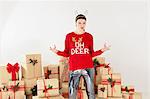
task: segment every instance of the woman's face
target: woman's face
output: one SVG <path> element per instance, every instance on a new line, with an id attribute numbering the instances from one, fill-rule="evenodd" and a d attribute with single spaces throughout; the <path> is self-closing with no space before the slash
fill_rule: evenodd
<path id="1" fill-rule="evenodd" d="M 79 30 L 85 30 L 86 22 L 86 20 L 84 19 L 78 19 L 76 23 L 76 28 Z"/>

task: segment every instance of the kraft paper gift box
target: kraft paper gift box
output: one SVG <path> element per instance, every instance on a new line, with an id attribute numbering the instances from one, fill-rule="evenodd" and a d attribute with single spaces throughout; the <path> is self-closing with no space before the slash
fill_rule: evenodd
<path id="1" fill-rule="evenodd" d="M 43 66 L 44 69 L 44 73 L 45 79 L 49 79 L 54 78 L 59 79 L 59 65 L 55 65 L 57 64 L 53 65 L 52 64 L 44 67 Z"/>
<path id="2" fill-rule="evenodd" d="M 98 97 L 103 98 L 107 98 L 107 96 L 108 90 L 107 92 L 108 88 L 107 90 L 108 86 L 107 85 L 99 84 L 98 87 Z"/>
<path id="3" fill-rule="evenodd" d="M 60 76 L 60 80 L 61 82 L 60 83 L 64 81 L 68 81 L 68 75 L 67 77 L 68 73 L 68 58 L 62 57 L 61 56 L 59 62 Z M 64 76 L 65 75 L 67 76 Z"/>
<path id="4" fill-rule="evenodd" d="M 59 94 L 59 84 L 58 79 L 44 79 L 40 80 L 37 80 L 37 92 L 39 97 L 45 97 L 54 96 L 58 96 Z"/>
<path id="5" fill-rule="evenodd" d="M 102 75 L 102 79 L 101 84 L 108 84 L 108 96 L 111 97 L 122 97 L 121 88 L 121 74 L 119 73 L 114 73 L 110 75 Z"/>
<path id="6" fill-rule="evenodd" d="M 24 89 L 25 91 L 24 87 L 25 89 L 24 82 L 25 81 L 9 81 L 8 86 L 9 91 L 8 89 L 9 93 L 10 91 L 10 97 L 9 95 L 10 99 L 24 99 L 24 93 L 25 93 Z"/>
<path id="7" fill-rule="evenodd" d="M 28 54 L 30 55 L 26 55 L 26 65 L 23 65 L 22 68 L 22 78 L 28 78 L 29 79 L 38 78 L 42 77 L 42 73 L 41 58 L 41 54 Z"/>
<path id="8" fill-rule="evenodd" d="M 15 63 L 17 64 L 12 65 L 8 63 L 6 66 L 0 66 L 0 84 L 7 85 L 8 85 L 8 82 L 14 80 L 18 80 L 19 78 L 19 64 Z"/>
<path id="9" fill-rule="evenodd" d="M 142 94 L 139 92 L 136 92 L 132 93 L 123 93 L 123 99 L 142 99 Z"/>
<path id="10" fill-rule="evenodd" d="M 135 91 L 134 86 L 131 85 L 127 86 L 122 85 L 121 88 L 122 93 L 134 93 Z"/>
<path id="11" fill-rule="evenodd" d="M 96 85 L 97 85 L 101 82 L 102 78 L 102 75 L 112 74 L 113 72 L 112 68 L 111 68 L 108 63 L 107 65 L 105 64 L 103 65 L 102 65 L 96 68 L 97 73 L 96 78 Z"/>

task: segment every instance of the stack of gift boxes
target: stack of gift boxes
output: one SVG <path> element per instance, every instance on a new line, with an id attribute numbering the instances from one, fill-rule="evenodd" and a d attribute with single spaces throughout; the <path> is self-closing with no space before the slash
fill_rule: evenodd
<path id="1" fill-rule="evenodd" d="M 136 92 L 134 87 L 130 85 L 131 86 L 124 86 L 122 81 L 121 74 L 119 73 L 114 73 L 112 67 L 108 66 L 111 64 L 106 64 L 105 62 L 105 58 L 101 57 L 99 57 L 94 59 L 94 64 L 96 69 L 96 73 L 95 77 L 96 79 L 95 86 L 97 86 L 97 97 L 100 99 L 142 99 L 142 96 L 140 92 Z"/>
<path id="2" fill-rule="evenodd" d="M 68 72 L 69 74 L 68 65 L 68 59 L 63 57 L 62 56 L 58 64 L 50 64 L 46 66 L 42 66 L 41 55 L 42 54 L 28 54 L 30 55 L 26 55 L 26 64 L 19 64 L 17 63 L 13 65 L 13 64 L 8 63 L 8 64 L 4 66 L 0 66 L 0 99 L 68 99 L 68 85 L 69 77 Z M 105 62 L 105 58 L 103 57 L 97 57 L 93 59 L 95 69 L 94 84 L 95 89 L 96 99 L 142 99 L 141 93 L 135 91 L 134 87 L 132 86 L 125 86 L 122 84 L 121 75 L 120 73 L 114 73 L 112 67 L 110 67 L 110 64 L 106 64 Z M 78 89 L 77 98 L 78 99 L 88 99 L 86 91 L 86 84 L 83 77 L 81 77 Z"/>
<path id="3" fill-rule="evenodd" d="M 55 64 L 56 65 L 49 65 L 42 67 L 41 54 L 28 54 L 30 55 L 26 55 L 26 64 L 19 64 L 17 63 L 13 65 L 9 63 L 8 64 L 4 66 L 0 66 L 0 99 L 64 99 L 61 95 L 59 89 L 60 91 L 60 84 L 59 66 Z M 19 71 L 21 71 L 20 75 L 19 72 Z M 42 72 L 43 71 L 45 72 Z"/>

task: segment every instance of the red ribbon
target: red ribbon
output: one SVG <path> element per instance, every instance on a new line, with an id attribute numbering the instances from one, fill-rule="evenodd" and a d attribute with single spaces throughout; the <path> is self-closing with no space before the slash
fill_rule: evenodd
<path id="1" fill-rule="evenodd" d="M 131 88 L 128 89 L 127 85 L 125 88 L 121 88 L 121 91 L 124 91 L 130 93 L 130 92 L 134 92 L 135 91 L 134 88 L 129 89 Z"/>
<path id="2" fill-rule="evenodd" d="M 13 65 L 9 63 L 7 65 L 7 69 L 8 73 L 11 73 L 12 75 L 12 81 L 18 80 L 16 78 L 16 73 L 19 71 L 20 67 L 19 69 L 19 64 L 17 63 L 14 65 Z"/>

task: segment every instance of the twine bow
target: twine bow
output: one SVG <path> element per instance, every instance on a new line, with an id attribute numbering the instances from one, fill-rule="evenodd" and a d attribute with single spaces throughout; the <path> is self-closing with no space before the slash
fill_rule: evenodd
<path id="1" fill-rule="evenodd" d="M 29 59 L 30 62 L 28 62 L 33 64 L 33 66 L 36 66 L 34 65 L 38 63 L 37 60 Z"/>

